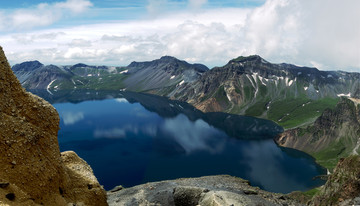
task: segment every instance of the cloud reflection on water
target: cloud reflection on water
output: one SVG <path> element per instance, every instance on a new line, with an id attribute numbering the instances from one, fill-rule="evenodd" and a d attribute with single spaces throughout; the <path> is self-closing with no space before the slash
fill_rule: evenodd
<path id="1" fill-rule="evenodd" d="M 293 190 L 296 184 L 297 189 L 307 189 L 306 185 L 304 185 L 300 177 L 293 168 L 289 169 L 284 163 L 284 154 L 281 149 L 275 146 L 272 140 L 267 140 L 265 141 L 257 141 L 249 142 L 246 147 L 243 147 L 241 151 L 244 157 L 248 160 L 247 163 L 250 168 L 248 175 L 252 180 L 256 180 L 256 184 L 260 184 L 265 190 L 288 191 Z M 278 188 L 276 187 L 278 184 Z"/>
<path id="2" fill-rule="evenodd" d="M 115 101 L 121 103 L 128 103 L 128 101 L 124 98 L 116 98 Z"/>
<path id="3" fill-rule="evenodd" d="M 122 127 L 115 127 L 107 129 L 96 129 L 94 132 L 94 137 L 97 138 L 126 138 L 127 134 L 131 133 L 132 134 L 139 135 L 140 133 L 154 137 L 157 135 L 157 130 L 156 125 L 149 124 L 141 126 L 137 125 L 131 125 L 129 124 Z"/>
<path id="4" fill-rule="evenodd" d="M 199 119 L 194 122 L 190 121 L 185 115 L 180 114 L 174 118 L 169 119 L 165 119 L 164 123 L 161 127 L 164 131 L 172 137 L 177 143 L 183 147 L 183 148 L 188 154 L 197 150 L 205 150 L 211 153 L 220 153 L 224 147 L 226 135 L 222 132 L 216 129 L 201 119 Z"/>
<path id="5" fill-rule="evenodd" d="M 65 125 L 72 125 L 84 119 L 84 113 L 82 112 L 75 112 L 65 111 L 60 114 L 60 117 L 61 115 L 63 121 Z"/>

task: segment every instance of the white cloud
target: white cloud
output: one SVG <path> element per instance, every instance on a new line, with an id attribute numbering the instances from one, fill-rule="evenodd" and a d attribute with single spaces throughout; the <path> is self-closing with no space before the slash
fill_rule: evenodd
<path id="1" fill-rule="evenodd" d="M 18 9 L 14 11 L 7 12 L 3 11 L 2 14 L 0 12 L 0 24 L 3 26 L 0 26 L 0 31 L 19 30 L 23 30 L 50 25 L 64 17 L 73 15 L 81 13 L 85 11 L 93 5 L 89 0 L 67 0 L 63 2 L 57 2 L 52 4 L 42 3 L 33 8 L 23 9 Z"/>
<path id="2" fill-rule="evenodd" d="M 82 39 L 73 39 L 69 45 L 71 47 L 91 47 L 91 41 Z"/>
<path id="3" fill-rule="evenodd" d="M 347 69 L 360 67 L 360 27 L 356 25 L 360 15 L 356 8 L 360 8 L 360 1 L 354 0 L 343 2 L 331 0 L 325 4 L 317 1 L 303 0 L 268 0 L 264 5 L 254 8 L 232 8 L 202 9 L 198 12 L 186 11 L 168 13 L 160 9 L 161 5 L 170 2 L 159 0 L 151 0 L 148 9 L 149 13 L 162 11 L 156 18 L 87 25 L 68 28 L 54 29 L 48 29 L 36 32 L 7 35 L 0 35 L 5 50 L 11 63 L 18 63 L 23 61 L 36 59 L 45 63 L 65 64 L 82 62 L 91 64 L 126 65 L 133 61 L 147 61 L 166 55 L 170 55 L 193 62 L 203 63 L 211 67 L 224 65 L 231 59 L 241 55 L 259 54 L 271 62 L 286 62 L 298 65 L 313 66 L 315 61 L 323 69 Z M 49 38 L 39 38 L 47 34 L 59 34 Z M 194 1 L 198 5 L 203 5 L 205 1 Z"/>

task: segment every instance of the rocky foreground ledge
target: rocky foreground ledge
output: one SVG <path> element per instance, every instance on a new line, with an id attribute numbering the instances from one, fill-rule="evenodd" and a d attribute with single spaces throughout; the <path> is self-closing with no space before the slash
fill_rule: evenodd
<path id="1" fill-rule="evenodd" d="M 294 200 L 283 194 L 271 193 L 249 185 L 249 181 L 239 178 L 226 175 L 219 175 L 215 176 L 209 176 L 197 178 L 187 178 L 165 181 L 149 183 L 125 189 L 118 187 L 108 192 L 108 202 L 110 206 L 131 206 L 135 205 L 150 206 L 193 206 L 197 205 L 206 206 L 232 206 L 245 205 L 249 206 L 254 205 L 262 205 L 266 206 L 279 205 L 302 205 Z"/>
<path id="2" fill-rule="evenodd" d="M 9 64 L 1 47 L 0 48 L 0 205 L 24 205 L 28 206 L 35 205 L 107 205 L 105 191 L 99 184 L 90 167 L 85 161 L 80 158 L 73 152 L 68 152 L 60 153 L 57 137 L 57 133 L 59 129 L 59 116 L 55 109 L 46 101 L 24 90 L 13 73 Z"/>

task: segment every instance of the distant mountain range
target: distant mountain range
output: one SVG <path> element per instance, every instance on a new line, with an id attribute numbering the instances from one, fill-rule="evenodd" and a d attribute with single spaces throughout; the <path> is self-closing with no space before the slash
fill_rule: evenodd
<path id="1" fill-rule="evenodd" d="M 165 56 L 156 60 L 145 62 L 133 62 L 129 65 L 124 67 L 98 66 L 91 66 L 84 64 L 79 64 L 67 66 L 44 65 L 37 61 L 32 61 L 14 65 L 12 69 L 24 87 L 28 90 L 46 90 L 50 95 L 56 92 L 73 92 L 77 90 L 122 90 L 151 93 L 187 102 L 204 112 L 222 112 L 259 117 L 272 120 L 286 128 L 291 128 L 301 125 L 311 124 L 327 108 L 334 108 L 340 96 L 355 97 L 360 97 L 360 73 L 352 73 L 341 71 L 320 71 L 316 68 L 300 67 L 289 64 L 272 64 L 256 55 L 245 57 L 239 57 L 229 61 L 224 67 L 216 67 L 210 70 L 205 65 L 188 63 L 169 56 Z"/>
<path id="2" fill-rule="evenodd" d="M 44 98 L 55 102 L 69 96 L 73 97 L 79 94 L 80 98 L 97 97 L 105 90 L 109 92 L 129 91 L 150 93 L 189 103 L 203 112 L 222 112 L 258 117 L 271 120 L 289 130 L 283 133 L 275 140 L 280 146 L 289 147 L 304 151 L 314 156 L 320 164 L 328 168 L 333 168 L 339 158 L 360 152 L 360 127 L 359 106 L 356 102 L 360 97 L 360 73 L 339 71 L 320 71 L 316 68 L 300 67 L 289 64 L 273 64 L 256 55 L 231 59 L 225 66 L 208 69 L 205 65 L 188 63 L 169 56 L 165 56 L 156 60 L 145 62 L 133 62 L 129 65 L 124 67 L 92 66 L 81 64 L 66 66 L 44 65 L 37 61 L 26 62 L 12 66 L 13 71 L 25 88 L 38 94 Z M 217 113 L 216 124 L 236 124 L 225 120 L 226 115 L 221 116 Z M 147 105 L 155 104 L 152 102 Z"/>

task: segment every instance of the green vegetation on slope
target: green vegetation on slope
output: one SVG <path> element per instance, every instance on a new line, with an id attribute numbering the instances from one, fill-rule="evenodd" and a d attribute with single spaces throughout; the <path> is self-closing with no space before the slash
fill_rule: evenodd
<path id="1" fill-rule="evenodd" d="M 53 90 L 57 88 L 63 90 L 83 89 L 100 90 L 117 90 L 122 89 L 126 86 L 123 83 L 123 81 L 126 77 L 126 75 L 120 74 L 111 74 L 107 75 L 104 75 L 99 77 L 95 76 L 83 77 L 79 76 L 75 76 L 70 80 L 56 80 L 51 86 L 51 90 Z"/>
<path id="2" fill-rule="evenodd" d="M 340 158 L 346 157 L 350 155 L 352 151 L 351 147 L 347 146 L 353 144 L 351 140 L 351 138 L 342 138 L 338 141 L 334 142 L 327 147 L 323 150 L 319 152 L 310 154 L 316 159 L 316 162 L 322 166 L 331 170 L 335 167 L 338 162 Z"/>
<path id="3" fill-rule="evenodd" d="M 270 106 L 268 113 L 268 119 L 272 120 L 282 126 L 286 129 L 292 128 L 311 122 L 316 118 L 319 117 L 326 108 L 334 108 L 340 98 L 326 98 L 318 100 L 312 100 L 305 98 L 295 98 L 293 99 L 287 99 L 279 101 L 273 102 Z"/>
<path id="4" fill-rule="evenodd" d="M 254 104 L 248 108 L 245 112 L 245 115 L 250 116 L 261 116 L 266 110 L 267 109 L 266 106 L 268 104 L 269 100 L 264 100 L 266 101 L 259 101 Z"/>

